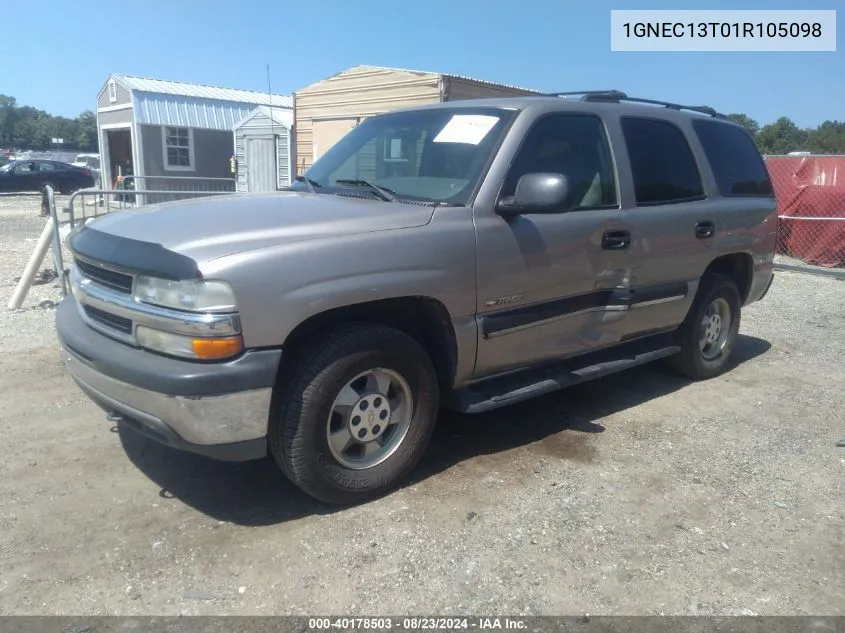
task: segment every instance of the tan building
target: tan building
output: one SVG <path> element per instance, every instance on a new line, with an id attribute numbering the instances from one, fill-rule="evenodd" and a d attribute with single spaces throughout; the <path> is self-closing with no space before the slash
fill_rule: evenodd
<path id="1" fill-rule="evenodd" d="M 396 109 L 438 102 L 532 94 L 537 91 L 448 74 L 369 66 L 357 66 L 320 81 L 294 93 L 294 107 L 296 146 L 296 173 L 300 174 L 328 149 L 364 118 Z"/>

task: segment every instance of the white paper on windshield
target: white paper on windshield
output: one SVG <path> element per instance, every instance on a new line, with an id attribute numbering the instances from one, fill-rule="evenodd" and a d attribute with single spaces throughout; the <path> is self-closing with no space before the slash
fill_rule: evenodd
<path id="1" fill-rule="evenodd" d="M 450 120 L 432 141 L 436 143 L 461 143 L 478 145 L 489 132 L 499 119 L 495 116 L 477 115 L 453 115 Z"/>

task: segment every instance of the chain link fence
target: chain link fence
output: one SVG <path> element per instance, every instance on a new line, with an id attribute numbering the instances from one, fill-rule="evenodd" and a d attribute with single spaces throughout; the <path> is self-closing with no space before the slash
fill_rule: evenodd
<path id="1" fill-rule="evenodd" d="M 845 276 L 845 156 L 821 155 L 764 156 L 778 202 L 778 233 L 775 262 L 779 267 L 835 274 Z"/>

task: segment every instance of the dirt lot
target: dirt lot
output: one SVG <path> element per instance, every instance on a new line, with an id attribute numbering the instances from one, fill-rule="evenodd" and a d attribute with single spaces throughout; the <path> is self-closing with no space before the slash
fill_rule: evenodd
<path id="1" fill-rule="evenodd" d="M 130 434 L 116 432 L 62 372 L 53 329 L 54 310 L 39 303 L 61 296 L 53 282 L 35 287 L 20 312 L 4 308 L 43 225 L 36 202 L 0 200 L 0 425 L 0 614 L 400 614 L 404 613 L 639 614 L 845 614 L 845 510 L 843 492 L 845 449 L 834 446 L 845 434 L 845 281 L 781 272 L 767 300 L 745 311 L 736 369 L 716 380 L 691 385 L 650 366 L 485 416 L 444 416 L 429 453 L 410 485 L 382 500 L 354 509 L 328 511 L 294 490 L 269 463 L 223 464 L 169 450 Z"/>

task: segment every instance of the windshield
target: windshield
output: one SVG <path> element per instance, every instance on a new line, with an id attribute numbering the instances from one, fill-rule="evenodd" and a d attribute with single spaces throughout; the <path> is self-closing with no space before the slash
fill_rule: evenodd
<path id="1" fill-rule="evenodd" d="M 95 157 L 84 155 L 80 155 L 75 158 L 74 162 L 84 164 L 89 167 L 94 168 L 99 168 L 99 159 Z"/>
<path id="2" fill-rule="evenodd" d="M 515 111 L 496 108 L 444 108 L 391 113 L 366 119 L 335 144 L 302 175 L 309 181 L 301 179 L 294 182 L 290 189 L 308 192 L 312 187 L 318 192 L 354 191 L 379 198 L 378 192 L 361 185 L 365 181 L 384 189 L 398 200 L 418 200 L 459 205 L 468 201 Z"/>

